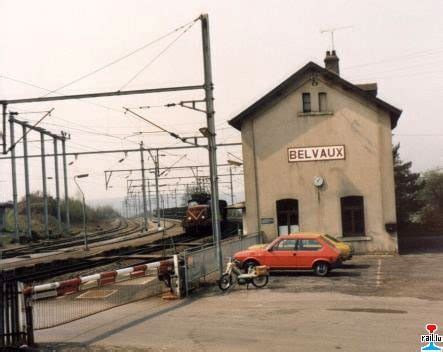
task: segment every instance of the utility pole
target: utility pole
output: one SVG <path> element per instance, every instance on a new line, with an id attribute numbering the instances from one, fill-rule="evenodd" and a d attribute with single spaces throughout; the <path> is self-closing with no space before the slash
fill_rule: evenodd
<path id="1" fill-rule="evenodd" d="M 159 151 L 157 148 L 155 157 L 149 149 L 149 152 L 154 163 L 155 184 L 156 199 L 157 219 L 157 227 L 160 227 L 160 208 L 159 187 Z"/>
<path id="2" fill-rule="evenodd" d="M 149 179 L 147 180 L 148 184 L 148 199 L 149 213 L 149 217 L 152 217 L 152 214 L 151 199 L 150 182 Z"/>
<path id="3" fill-rule="evenodd" d="M 69 204 L 68 183 L 67 167 L 66 152 L 66 136 L 63 132 L 62 135 L 61 141 L 62 145 L 62 152 L 64 179 L 64 184 L 65 206 L 65 210 L 66 222 L 65 220 L 66 233 L 70 233 L 70 213 Z"/>
<path id="4" fill-rule="evenodd" d="M 140 199 L 140 195 L 137 191 L 137 193 L 135 193 L 134 198 L 136 212 L 135 212 L 137 217 L 138 216 L 141 214 L 141 209 L 139 199 Z"/>
<path id="5" fill-rule="evenodd" d="M 45 151 L 45 143 L 44 138 L 45 136 L 43 132 L 40 132 L 41 149 L 42 159 L 41 157 L 42 169 L 43 196 L 44 210 L 44 226 L 45 236 L 49 241 L 48 219 L 48 209 L 47 188 L 46 164 Z"/>
<path id="6" fill-rule="evenodd" d="M 59 179 L 58 158 L 58 152 L 57 139 L 54 135 L 53 137 L 54 151 L 54 157 L 55 169 L 54 167 L 55 173 L 55 179 L 56 197 L 57 217 L 58 225 L 58 229 L 59 233 L 62 233 L 61 211 L 60 206 L 60 194 Z"/>
<path id="7" fill-rule="evenodd" d="M 141 164 L 142 184 L 142 188 L 143 206 L 143 216 L 144 220 L 143 227 L 143 232 L 146 232 L 148 229 L 147 205 L 146 194 L 146 185 L 145 172 L 144 159 L 143 142 L 140 142 L 140 146 Z"/>
<path id="8" fill-rule="evenodd" d="M 156 193 L 157 213 L 157 223 L 159 228 L 160 226 L 160 217 L 161 219 L 160 212 L 160 208 L 159 189 L 159 172 L 160 174 L 159 167 L 159 152 L 160 151 L 156 150 L 155 167 L 155 179 Z"/>
<path id="9" fill-rule="evenodd" d="M 89 174 L 81 174 L 79 175 L 75 175 L 74 177 L 74 181 L 82 195 L 82 205 L 83 221 L 84 241 L 84 250 L 87 251 L 89 250 L 88 242 L 88 238 L 86 220 L 86 215 L 87 217 L 86 211 L 85 196 L 83 191 L 77 181 L 77 179 L 81 178 L 85 178 L 89 176 Z"/>
<path id="10" fill-rule="evenodd" d="M 25 186 L 26 208 L 26 212 L 27 234 L 30 240 L 32 238 L 32 234 L 31 211 L 31 199 L 30 195 L 29 176 L 28 152 L 27 139 L 27 130 L 26 126 L 22 123 L 22 130 L 23 134 L 22 138 L 23 142 L 24 164 L 25 182 Z"/>
<path id="11" fill-rule="evenodd" d="M 220 275 L 223 270 L 223 261 L 221 249 L 221 231 L 219 217 L 219 200 L 218 187 L 217 164 L 217 154 L 216 138 L 214 116 L 214 106 L 212 73 L 211 62 L 210 39 L 209 28 L 209 22 L 207 13 L 200 16 L 201 21 L 202 35 L 202 42 L 204 69 L 204 85 L 206 106 L 207 126 L 207 134 L 210 169 L 211 191 L 212 225 L 216 247 L 216 253 Z"/>
<path id="12" fill-rule="evenodd" d="M 4 154 L 8 153 L 6 151 L 6 124 L 7 108 L 7 104 L 2 104 L 2 123 L 3 129 L 2 127 L 3 134 L 2 138 L 3 154 Z"/>
<path id="13" fill-rule="evenodd" d="M 13 197 L 14 227 L 14 231 L 15 239 L 17 240 L 19 236 L 18 221 L 18 203 L 17 184 L 16 165 L 15 150 L 14 146 L 11 150 L 11 163 L 12 175 Z M 10 143 L 13 147 L 15 143 L 14 122 L 14 118 L 13 116 L 17 113 L 11 112 L 9 113 L 10 133 Z"/>
<path id="14" fill-rule="evenodd" d="M 233 182 L 233 178 L 232 167 L 231 165 L 229 169 L 230 179 L 230 185 L 231 201 L 231 205 L 234 204 L 234 199 Z"/>

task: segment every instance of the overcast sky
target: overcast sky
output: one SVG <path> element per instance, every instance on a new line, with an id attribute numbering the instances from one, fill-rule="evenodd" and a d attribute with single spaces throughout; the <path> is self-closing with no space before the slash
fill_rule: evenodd
<path id="1" fill-rule="evenodd" d="M 188 23 L 204 12 L 209 14 L 214 75 L 217 142 L 240 142 L 240 133 L 225 123 L 310 60 L 323 65 L 324 52 L 330 47 L 330 36 L 319 31 L 336 27 L 353 26 L 336 32 L 335 40 L 342 76 L 354 83 L 377 82 L 381 98 L 404 111 L 394 132 L 394 143 L 401 142 L 401 159 L 412 161 L 414 170 L 422 171 L 443 166 L 443 120 L 440 115 L 443 90 L 443 40 L 443 1 L 362 1 L 358 0 L 276 1 L 85 1 L 34 1 L 0 0 L 1 21 L 0 78 L 0 99 L 44 96 L 50 90 L 57 89 L 163 36 L 172 30 Z M 142 138 L 131 134 L 141 131 L 155 132 L 142 135 L 146 146 L 167 146 L 180 145 L 176 140 L 152 127 L 122 112 L 122 107 L 156 106 L 187 99 L 201 99 L 201 92 L 150 95 L 38 104 L 16 105 L 10 108 L 20 112 L 56 110 L 40 125 L 54 132 L 62 129 L 71 133 L 68 152 L 131 147 L 136 147 Z M 59 94 L 159 87 L 202 83 L 201 23 L 197 22 L 185 33 L 179 30 L 116 64 L 61 90 Z M 126 178 L 139 178 L 138 174 L 121 173 L 112 175 L 112 189 L 105 191 L 103 170 L 139 168 L 139 154 L 134 154 L 119 162 L 123 155 L 80 157 L 69 168 L 70 178 L 79 173 L 89 173 L 91 177 L 82 181 L 88 199 L 116 198 L 125 196 Z M 181 108 L 153 108 L 136 111 L 169 130 L 184 136 L 198 135 L 198 128 L 205 124 L 205 115 Z M 207 153 L 203 150 L 170 152 L 161 158 L 162 166 L 170 165 L 182 157 L 178 165 L 194 165 L 207 162 Z M 0 160 L 0 202 L 11 198 L 11 169 L 9 161 Z M 41 189 L 40 160 L 31 161 L 31 185 L 33 190 Z M 219 149 L 219 163 L 225 163 L 229 152 L 241 157 L 241 148 Z M 242 196 L 243 182 L 238 175 L 233 185 L 239 201 Z M 18 165 L 20 197 L 24 194 L 22 161 Z M 43 114 L 22 114 L 18 118 L 34 122 Z M 221 197 L 228 199 L 228 184 L 221 183 Z M 30 153 L 39 152 L 39 144 L 33 141 L 30 145 Z M 192 172 L 170 172 L 169 177 L 188 175 Z M 48 175 L 52 176 L 54 168 L 52 160 L 48 160 Z M 32 133 L 28 140 L 35 141 L 39 137 Z M 74 184 L 70 180 L 70 189 L 75 192 Z"/>

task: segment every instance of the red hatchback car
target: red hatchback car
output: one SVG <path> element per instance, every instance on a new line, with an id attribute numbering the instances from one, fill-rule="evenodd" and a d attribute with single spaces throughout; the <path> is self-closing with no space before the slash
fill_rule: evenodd
<path id="1" fill-rule="evenodd" d="M 313 270 L 319 276 L 326 276 L 330 270 L 341 263 L 341 253 L 335 246 L 324 238 L 321 234 L 311 233 L 299 233 L 286 236 L 280 236 L 267 246 L 263 248 L 246 250 L 238 252 L 233 257 L 240 261 L 244 267 L 259 265 L 264 265 L 268 266 L 270 270 Z"/>

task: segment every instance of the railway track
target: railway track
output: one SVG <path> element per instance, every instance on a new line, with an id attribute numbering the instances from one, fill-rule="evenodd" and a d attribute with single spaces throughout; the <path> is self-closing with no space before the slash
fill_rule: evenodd
<path id="1" fill-rule="evenodd" d="M 101 254 L 99 257 L 95 256 L 62 262 L 52 262 L 42 266 L 18 268 L 13 271 L 18 280 L 25 283 L 32 283 L 39 282 L 63 275 L 75 273 L 111 264 L 131 255 L 141 254 L 145 255 L 157 253 L 165 250 L 177 247 L 191 241 L 196 241 L 194 238 L 183 233 L 174 237 L 172 243 L 170 238 L 162 239 L 137 247 L 130 247 L 114 249 Z M 149 259 L 140 259 L 132 265 L 148 263 L 152 261 L 158 261 L 160 257 Z"/>
<path id="2" fill-rule="evenodd" d="M 10 269 L 19 280 L 26 283 L 32 283 L 39 282 L 67 274 L 77 273 L 83 271 L 109 265 L 125 259 L 140 260 L 130 265 L 137 265 L 159 260 L 161 253 L 152 258 L 146 258 L 152 254 L 162 252 L 173 249 L 176 253 L 178 248 L 183 247 L 188 242 L 192 242 L 193 246 L 207 242 L 212 239 L 212 235 L 198 238 L 180 232 L 172 237 L 163 238 L 157 238 L 162 231 L 157 231 L 144 234 L 140 234 L 129 239 L 135 239 L 151 235 L 156 235 L 157 239 L 149 243 L 138 244 L 121 245 L 116 248 L 110 248 L 109 243 L 104 244 L 104 250 L 99 252 L 91 253 L 91 255 L 78 258 L 69 257 L 56 259 L 45 262 L 38 262 L 31 266 L 27 265 Z M 133 220 L 133 225 L 128 224 L 125 233 L 139 232 L 139 224 L 137 220 Z M 173 220 L 168 220 L 169 223 L 174 223 L 165 230 L 166 232 L 172 229 L 179 230 Z M 52 246 L 50 251 L 56 247 L 63 246 L 64 249 L 67 244 L 61 243 L 57 243 Z M 123 237 L 122 239 L 111 244 L 122 243 L 129 240 Z M 103 236 L 97 235 L 97 241 L 104 241 Z M 119 230 L 115 230 L 120 238 L 123 231 Z M 115 236 L 107 236 L 108 239 Z M 74 240 L 68 243 L 76 243 Z M 46 251 L 48 251 L 48 246 L 45 247 Z M 80 239 L 81 244 L 83 244 L 82 239 Z M 101 246 L 101 244 L 96 244 L 96 246 Z"/>
<path id="3" fill-rule="evenodd" d="M 83 236 L 72 236 L 74 237 L 60 239 L 49 241 L 44 241 L 24 247 L 7 250 L 2 250 L 2 259 L 26 256 L 31 254 L 55 251 L 61 249 L 65 249 L 83 245 L 84 241 Z M 132 234 L 140 231 L 140 224 L 136 219 L 128 220 L 120 218 L 118 225 L 110 229 L 95 232 L 88 234 L 88 243 L 91 244 L 116 238 L 123 236 Z"/>

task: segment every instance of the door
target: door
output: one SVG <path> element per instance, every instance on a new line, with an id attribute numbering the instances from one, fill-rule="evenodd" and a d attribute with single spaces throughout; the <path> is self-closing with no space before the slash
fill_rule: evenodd
<path id="1" fill-rule="evenodd" d="M 296 263 L 297 267 L 305 269 L 312 268 L 313 263 L 315 259 L 319 257 L 322 250 L 323 246 L 318 240 L 314 239 L 301 239 L 297 241 L 296 250 L 296 259 L 297 257 Z"/>
<path id="2" fill-rule="evenodd" d="M 276 243 L 268 253 L 266 257 L 266 262 L 264 264 L 269 266 L 274 269 L 278 268 L 282 269 L 294 267 L 296 264 L 296 254 L 295 249 L 297 241 L 293 239 L 285 239 L 287 240 L 282 240 Z"/>
<path id="3" fill-rule="evenodd" d="M 276 202 L 278 232 L 279 236 L 287 235 L 287 234 L 299 232 L 299 224 L 298 199 L 281 199 Z"/>

